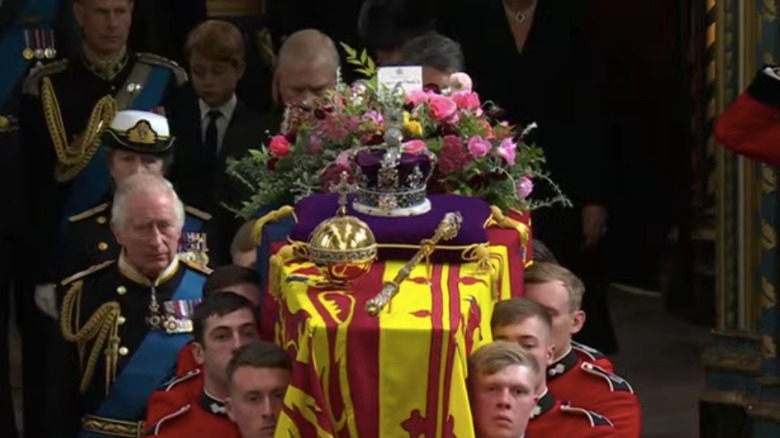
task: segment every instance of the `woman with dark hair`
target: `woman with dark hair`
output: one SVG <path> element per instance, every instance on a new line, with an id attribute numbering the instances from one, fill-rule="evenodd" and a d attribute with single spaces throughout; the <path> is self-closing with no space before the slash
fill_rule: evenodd
<path id="1" fill-rule="evenodd" d="M 601 126 L 593 68 L 595 60 L 587 43 L 593 35 L 587 27 L 589 20 L 586 0 L 451 0 L 440 11 L 440 27 L 443 32 L 461 44 L 466 59 L 466 69 L 483 101 L 493 100 L 505 110 L 504 118 L 522 126 L 535 121 L 538 125 L 535 141 L 545 150 L 548 170 L 574 204 L 574 208 L 546 208 L 534 212 L 534 235 L 544 241 L 564 265 L 573 270 L 587 285 L 583 309 L 591 316 L 582 333 L 583 341 L 607 352 L 614 352 L 617 348 L 606 300 L 606 280 L 602 238 L 606 230 L 609 158 Z"/>
<path id="2" fill-rule="evenodd" d="M 422 66 L 423 84 L 428 85 L 434 85 L 439 88 L 445 88 L 450 86 L 450 76 L 454 73 L 463 71 L 465 67 L 462 49 L 456 41 L 438 33 L 431 32 L 410 39 L 402 46 L 402 64 L 407 65 Z"/>
<path id="3" fill-rule="evenodd" d="M 434 0 L 413 1 L 409 0 L 366 0 L 361 9 L 358 20 L 358 34 L 362 44 L 375 54 L 375 58 L 380 65 L 384 65 L 400 63 L 403 58 L 402 47 L 409 40 L 417 36 L 433 31 L 435 27 L 434 12 Z"/>

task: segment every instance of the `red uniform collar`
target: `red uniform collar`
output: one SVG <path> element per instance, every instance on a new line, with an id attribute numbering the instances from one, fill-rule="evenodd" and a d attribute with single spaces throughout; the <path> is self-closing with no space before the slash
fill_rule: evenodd
<path id="1" fill-rule="evenodd" d="M 223 401 L 216 398 L 210 395 L 204 390 L 203 390 L 198 398 L 198 403 L 201 408 L 205 411 L 219 416 L 227 416 L 227 412 L 226 407 Z"/>
<path id="2" fill-rule="evenodd" d="M 547 379 L 553 379 L 567 372 L 577 366 L 579 360 L 574 350 L 570 347 L 569 351 L 556 361 L 547 367 Z"/>
<path id="3" fill-rule="evenodd" d="M 533 419 L 542 415 L 551 409 L 555 405 L 555 401 L 552 395 L 547 388 L 544 392 L 539 398 L 537 404 L 532 411 L 530 419 L 533 420 Z"/>

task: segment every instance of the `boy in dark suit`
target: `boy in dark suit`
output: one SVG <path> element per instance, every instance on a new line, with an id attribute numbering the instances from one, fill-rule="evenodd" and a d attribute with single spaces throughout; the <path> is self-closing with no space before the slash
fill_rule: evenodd
<path id="1" fill-rule="evenodd" d="M 174 154 L 174 161 L 171 178 L 176 182 L 178 191 L 185 202 L 211 213 L 213 217 L 209 234 L 210 256 L 214 266 L 230 263 L 230 245 L 233 235 L 240 224 L 225 205 L 234 206 L 242 199 L 242 189 L 225 174 L 226 160 L 230 157 L 241 158 L 249 149 L 260 147 L 264 140 L 264 131 L 261 117 L 247 109 L 236 95 L 235 89 L 245 70 L 244 54 L 245 50 L 243 36 L 237 27 L 225 21 L 210 20 L 201 24 L 190 33 L 185 48 L 192 84 L 192 92 L 171 116 L 173 128 L 178 139 Z"/>

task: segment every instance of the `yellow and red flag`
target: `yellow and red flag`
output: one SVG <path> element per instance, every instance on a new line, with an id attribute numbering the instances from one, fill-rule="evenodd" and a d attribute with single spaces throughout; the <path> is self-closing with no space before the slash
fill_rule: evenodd
<path id="1" fill-rule="evenodd" d="M 465 381 L 467 374 L 466 357 L 480 344 L 491 340 L 489 324 L 494 302 L 512 296 L 514 283 L 508 274 L 523 266 L 511 266 L 507 245 L 489 246 L 490 266 L 474 263 L 433 265 L 430 271 L 423 265 L 418 265 L 401 287 L 398 294 L 377 319 L 369 316 L 364 309 L 366 302 L 379 292 L 384 282 L 389 282 L 403 265 L 402 261 L 376 262 L 366 276 L 347 290 L 327 286 L 317 268 L 309 262 L 289 261 L 276 273 L 281 290 L 275 295 L 278 317 L 275 327 L 275 339 L 295 358 L 292 380 L 277 431 L 289 437 L 449 437 L 468 438 L 474 435 Z"/>

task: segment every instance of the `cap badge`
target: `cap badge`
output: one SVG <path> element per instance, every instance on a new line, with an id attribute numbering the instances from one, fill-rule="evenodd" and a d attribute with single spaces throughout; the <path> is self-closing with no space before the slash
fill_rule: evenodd
<path id="1" fill-rule="evenodd" d="M 151 127 L 148 121 L 144 120 L 140 120 L 134 127 L 127 131 L 127 140 L 134 143 L 150 145 L 155 144 L 157 138 L 157 134 Z"/>

